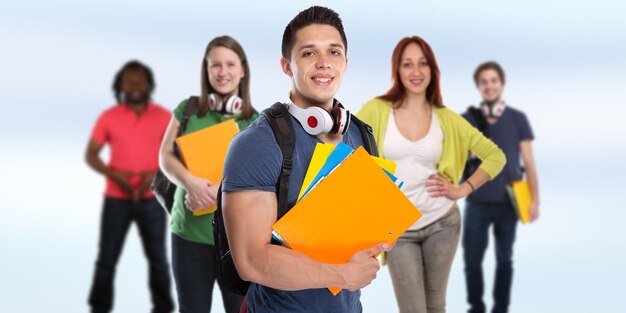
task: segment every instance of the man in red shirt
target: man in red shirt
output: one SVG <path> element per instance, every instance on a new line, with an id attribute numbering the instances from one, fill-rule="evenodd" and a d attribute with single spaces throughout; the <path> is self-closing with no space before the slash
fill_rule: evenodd
<path id="1" fill-rule="evenodd" d="M 158 167 L 158 154 L 162 138 L 170 118 L 169 111 L 150 101 L 151 94 L 155 86 L 152 73 L 148 67 L 137 61 L 130 61 L 117 73 L 113 85 L 113 90 L 118 103 L 101 114 L 93 128 L 86 152 L 86 161 L 91 168 L 106 177 L 106 186 L 101 225 L 99 249 L 93 282 L 88 302 L 93 312 L 111 312 L 113 305 L 113 287 L 115 270 L 131 221 L 136 221 L 144 250 L 149 262 L 149 282 L 153 307 L 152 312 L 173 312 L 173 303 L 170 290 L 169 266 L 166 258 L 165 245 L 166 217 L 164 211 L 156 200 L 149 187 Z M 99 155 L 105 144 L 109 144 L 110 156 L 109 163 L 105 164 Z"/>

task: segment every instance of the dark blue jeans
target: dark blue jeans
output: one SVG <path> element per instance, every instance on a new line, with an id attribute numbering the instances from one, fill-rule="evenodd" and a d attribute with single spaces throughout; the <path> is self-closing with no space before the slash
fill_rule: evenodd
<path id="1" fill-rule="evenodd" d="M 243 296 L 228 290 L 216 276 L 216 268 L 217 264 L 216 257 L 217 252 L 214 245 L 198 243 L 186 240 L 174 234 L 171 235 L 172 253 L 172 265 L 178 298 L 179 307 L 180 313 L 207 313 L 211 311 L 213 288 L 217 279 L 220 289 L 226 313 L 238 313 L 243 299 Z"/>
<path id="2" fill-rule="evenodd" d="M 513 272 L 512 257 L 518 219 L 517 215 L 511 203 L 482 203 L 466 201 L 462 243 L 464 251 L 464 258 L 467 293 L 467 298 L 470 308 L 468 312 L 473 313 L 483 313 L 487 311 L 483 301 L 484 285 L 482 263 L 489 239 L 489 229 L 493 224 L 493 232 L 495 240 L 496 266 L 496 272 L 493 292 L 494 302 L 493 313 L 503 313 L 508 312 L 512 282 Z"/>
<path id="3" fill-rule="evenodd" d="M 163 209 L 157 201 L 153 198 L 136 201 L 105 197 L 101 221 L 99 249 L 93 282 L 88 302 L 92 308 L 92 312 L 110 312 L 113 307 L 115 269 L 128 231 L 132 221 L 136 221 L 143 246 L 144 253 L 149 261 L 149 284 L 153 306 L 152 313 L 172 312 L 174 308 L 170 288 L 169 266 L 167 262 L 165 249 L 166 227 L 166 217 Z"/>

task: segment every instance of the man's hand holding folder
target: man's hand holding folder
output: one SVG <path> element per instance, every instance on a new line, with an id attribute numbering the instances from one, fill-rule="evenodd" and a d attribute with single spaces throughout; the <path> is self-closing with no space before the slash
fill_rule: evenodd
<path id="1" fill-rule="evenodd" d="M 377 258 L 378 255 L 390 249 L 386 243 L 380 243 L 371 248 L 357 252 L 350 258 L 346 272 L 347 273 L 346 277 L 350 277 L 354 281 L 346 281 L 346 285 L 345 288 L 351 291 L 355 291 L 369 285 L 376 277 L 377 273 L 380 268 L 380 264 Z M 354 270 L 354 274 L 350 272 Z"/>

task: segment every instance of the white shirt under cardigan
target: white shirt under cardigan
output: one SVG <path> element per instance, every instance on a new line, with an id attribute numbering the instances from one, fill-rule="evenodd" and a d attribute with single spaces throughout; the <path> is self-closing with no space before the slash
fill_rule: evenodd
<path id="1" fill-rule="evenodd" d="M 390 114 L 384 139 L 383 152 L 384 158 L 393 161 L 397 164 L 395 175 L 404 182 L 402 190 L 407 197 L 420 211 L 424 215 L 408 230 L 417 230 L 429 225 L 447 213 L 455 202 L 444 196 L 438 197 L 431 197 L 427 191 L 425 185 L 430 175 L 437 174 L 437 166 L 443 150 L 443 132 L 433 109 L 430 126 L 426 136 L 416 141 L 411 141 L 401 134 L 395 121 L 395 114 Z"/>

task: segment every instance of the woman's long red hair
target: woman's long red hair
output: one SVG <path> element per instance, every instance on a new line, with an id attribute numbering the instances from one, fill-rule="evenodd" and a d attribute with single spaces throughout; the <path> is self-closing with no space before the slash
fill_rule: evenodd
<path id="1" fill-rule="evenodd" d="M 416 36 L 402 38 L 394 49 L 392 57 L 392 87 L 384 95 L 377 97 L 384 100 L 391 101 L 396 108 L 402 104 L 406 96 L 406 91 L 401 81 L 399 71 L 402 60 L 402 55 L 407 46 L 412 43 L 416 43 L 421 49 L 427 61 L 431 71 L 431 77 L 430 82 L 426 90 L 426 100 L 432 105 L 439 107 L 444 107 L 440 87 L 440 73 L 435 56 L 429 44 L 420 37 Z"/>

